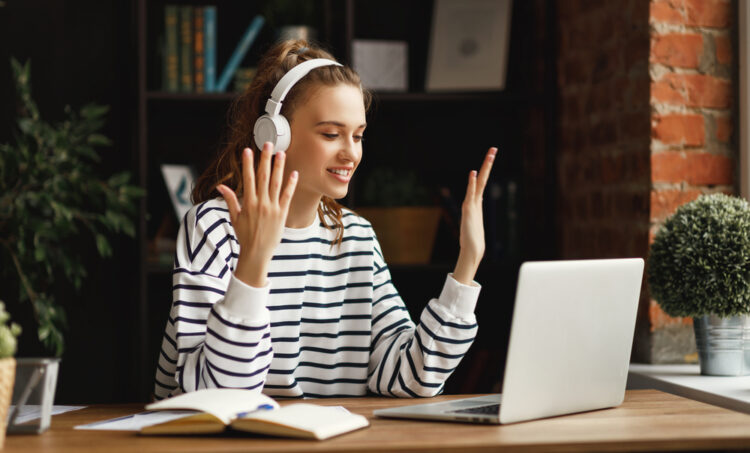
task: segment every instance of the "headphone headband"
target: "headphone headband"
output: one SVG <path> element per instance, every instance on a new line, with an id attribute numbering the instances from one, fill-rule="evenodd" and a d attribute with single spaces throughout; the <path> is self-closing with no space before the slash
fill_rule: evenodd
<path id="1" fill-rule="evenodd" d="M 312 70 L 319 67 L 335 65 L 336 66 L 342 66 L 341 64 L 332 60 L 320 58 L 305 61 L 297 65 L 285 74 L 277 84 L 272 92 L 271 96 L 266 104 L 265 110 L 268 115 L 275 116 L 279 114 L 281 109 L 282 103 L 289 91 L 295 84 Z"/>

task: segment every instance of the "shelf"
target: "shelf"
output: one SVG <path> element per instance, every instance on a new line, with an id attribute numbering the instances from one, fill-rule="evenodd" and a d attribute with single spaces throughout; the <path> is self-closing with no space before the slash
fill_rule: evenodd
<path id="1" fill-rule="evenodd" d="M 406 102 L 413 103 L 436 102 L 477 102 L 496 103 L 500 102 L 521 103 L 530 103 L 535 102 L 538 97 L 522 94 L 503 91 L 459 92 L 376 92 L 372 93 L 375 102 Z"/>
<path id="2" fill-rule="evenodd" d="M 239 93 L 231 92 L 201 93 L 178 93 L 159 91 L 146 91 L 146 100 L 165 101 L 200 101 L 211 102 L 218 101 L 225 102 L 230 101 L 239 95 Z"/>
<path id="3" fill-rule="evenodd" d="M 706 376 L 700 374 L 700 366 L 696 364 L 633 364 L 629 366 L 628 389 L 655 389 L 710 404 L 745 413 L 750 413 L 750 395 L 747 390 L 750 386 L 750 376 Z"/>
<path id="4" fill-rule="evenodd" d="M 372 92 L 374 102 L 405 103 L 481 102 L 490 104 L 495 103 L 532 103 L 541 101 L 538 96 L 501 91 L 487 91 L 485 92 Z M 232 92 L 210 93 L 178 93 L 159 91 L 146 91 L 146 99 L 150 101 L 201 102 L 224 102 L 231 101 L 241 93 Z"/>

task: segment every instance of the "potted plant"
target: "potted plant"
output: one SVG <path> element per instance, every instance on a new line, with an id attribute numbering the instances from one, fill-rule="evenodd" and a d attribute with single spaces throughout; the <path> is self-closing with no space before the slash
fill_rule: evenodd
<path id="1" fill-rule="evenodd" d="M 5 308 L 4 302 L 0 301 L 0 449 L 3 448 L 6 430 L 6 422 L 14 385 L 16 363 L 14 358 L 17 348 L 17 338 L 21 331 L 21 327 L 14 323 L 8 324 L 10 317 Z"/>
<path id="2" fill-rule="evenodd" d="M 102 180 L 94 166 L 100 159 L 96 148 L 110 146 L 110 140 L 98 132 L 104 124 L 108 107 L 90 104 L 76 112 L 65 106 L 65 120 L 55 125 L 43 120 L 31 96 L 30 75 L 30 61 L 23 65 L 13 59 L 11 63 L 19 99 L 19 115 L 15 143 L 0 144 L 0 278 L 4 283 L 6 293 L 17 286 L 18 292 L 9 303 L 31 303 L 36 322 L 38 338 L 45 347 L 59 357 L 64 351 L 65 310 L 54 298 L 54 281 L 68 280 L 77 291 L 86 276 L 86 268 L 80 257 L 80 243 L 73 239 L 90 240 L 103 258 L 112 254 L 109 237 L 120 232 L 134 237 L 135 230 L 132 218 L 136 212 L 136 201 L 143 193 L 141 188 L 128 184 L 130 176 L 126 171 Z"/>
<path id="3" fill-rule="evenodd" d="M 678 208 L 657 233 L 651 246 L 647 276 L 652 295 L 666 313 L 676 317 L 693 316 L 696 340 L 702 374 L 715 375 L 750 375 L 750 343 L 745 340 L 750 332 L 750 215 L 750 206 L 746 200 L 722 194 L 701 195 L 703 196 Z"/>
<path id="4" fill-rule="evenodd" d="M 357 207 L 356 212 L 371 222 L 382 248 L 386 261 L 390 264 L 426 264 L 430 261 L 441 214 L 440 207 L 430 205 L 428 193 L 423 186 L 419 184 L 415 173 L 407 171 L 397 171 L 391 168 L 381 167 L 373 170 L 364 183 L 361 204 L 365 207 Z"/>

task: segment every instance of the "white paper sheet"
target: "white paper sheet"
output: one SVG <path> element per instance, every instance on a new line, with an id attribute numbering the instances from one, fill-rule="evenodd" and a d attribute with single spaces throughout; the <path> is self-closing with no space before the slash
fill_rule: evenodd
<path id="1" fill-rule="evenodd" d="M 15 421 L 15 424 L 22 424 L 37 419 L 41 418 L 41 405 L 23 405 L 20 409 L 19 413 Z M 51 414 L 52 416 L 63 413 L 85 408 L 87 406 L 71 406 L 53 405 L 51 409 Z M 11 405 L 8 414 L 7 424 L 10 422 L 10 417 L 15 409 L 15 405 Z"/>
<path id="2" fill-rule="evenodd" d="M 83 425 L 78 425 L 73 429 L 88 430 L 106 430 L 129 431 L 140 431 L 141 428 L 195 414 L 195 411 L 147 411 L 144 412 L 117 418 L 99 421 Z"/>

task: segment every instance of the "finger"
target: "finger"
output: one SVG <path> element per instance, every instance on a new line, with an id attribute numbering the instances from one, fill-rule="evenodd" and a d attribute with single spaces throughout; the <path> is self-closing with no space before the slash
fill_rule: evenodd
<path id="1" fill-rule="evenodd" d="M 498 149 L 493 147 L 489 149 L 479 173 L 477 181 L 476 190 L 475 195 L 481 197 L 482 195 L 489 177 L 490 172 Z"/>
<path id="2" fill-rule="evenodd" d="M 285 152 L 279 152 L 275 154 L 269 189 L 269 197 L 272 202 L 277 202 L 278 200 L 280 190 L 283 177 L 285 160 Z"/>
<path id="3" fill-rule="evenodd" d="M 298 178 L 298 171 L 292 171 L 287 181 L 287 183 L 280 197 L 279 202 L 280 206 L 285 212 L 288 211 L 289 205 L 293 196 L 297 184 Z"/>
<path id="4" fill-rule="evenodd" d="M 270 176 L 270 166 L 273 146 L 270 142 L 266 142 L 262 149 L 257 175 L 257 195 L 259 200 L 268 200 L 268 187 Z"/>
<path id="5" fill-rule="evenodd" d="M 467 186 L 465 201 L 469 201 L 473 199 L 475 195 L 476 190 L 477 178 L 477 174 L 476 170 L 472 170 L 469 175 L 469 180 Z"/>
<path id="6" fill-rule="evenodd" d="M 234 220 L 241 211 L 241 207 L 236 195 L 234 191 L 222 184 L 217 186 L 217 190 L 219 191 L 226 202 L 230 213 L 230 219 Z"/>
<path id="7" fill-rule="evenodd" d="M 243 196 L 245 203 L 250 203 L 254 202 L 256 197 L 255 182 L 255 174 L 253 166 L 253 156 L 251 148 L 245 148 L 243 151 L 242 163 L 243 181 Z"/>

